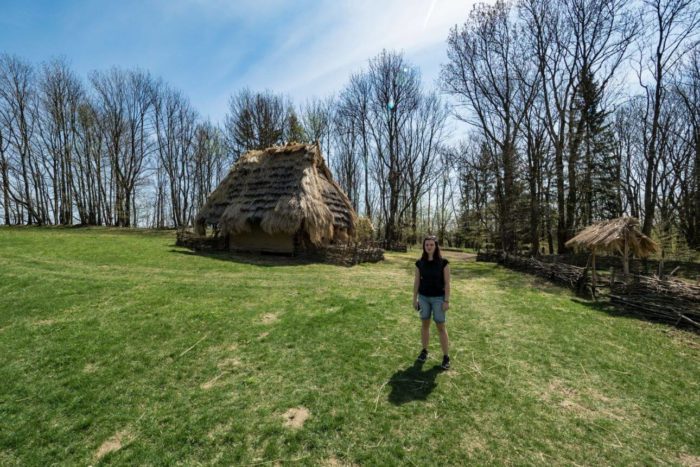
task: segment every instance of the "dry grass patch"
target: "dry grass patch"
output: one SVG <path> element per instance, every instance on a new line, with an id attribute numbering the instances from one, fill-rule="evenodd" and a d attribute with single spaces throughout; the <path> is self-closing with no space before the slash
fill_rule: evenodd
<path id="1" fill-rule="evenodd" d="M 240 359 L 236 358 L 227 358 L 218 363 L 217 366 L 219 369 L 223 371 L 232 369 L 241 365 L 241 363 Z"/>
<path id="2" fill-rule="evenodd" d="M 472 455 L 479 452 L 483 452 L 487 450 L 487 443 L 483 439 L 483 438 L 477 435 L 476 436 L 472 433 L 465 433 L 462 437 L 460 445 L 460 448 L 469 454 Z"/>
<path id="3" fill-rule="evenodd" d="M 261 318 L 261 322 L 264 324 L 272 324 L 276 322 L 279 318 L 277 313 L 265 313 Z"/>
<path id="4" fill-rule="evenodd" d="M 211 389 L 215 385 L 217 381 L 228 373 L 229 372 L 222 372 L 213 378 L 209 380 L 201 385 L 200 384 L 201 389 L 207 390 Z"/>
<path id="5" fill-rule="evenodd" d="M 215 353 L 222 352 L 233 352 L 237 350 L 239 348 L 237 343 L 226 343 L 218 345 L 212 346 L 209 348 L 211 352 Z"/>
<path id="6" fill-rule="evenodd" d="M 320 466 L 327 467 L 353 467 L 357 465 L 353 463 L 342 460 L 340 460 L 333 456 L 322 461 Z"/>
<path id="7" fill-rule="evenodd" d="M 135 438 L 134 434 L 127 430 L 122 430 L 104 442 L 103 442 L 94 455 L 94 460 L 98 461 L 111 452 L 115 452 L 134 440 Z"/>
<path id="8" fill-rule="evenodd" d="M 669 336 L 675 342 L 682 346 L 684 346 L 694 350 L 700 349 L 700 335 L 683 330 L 671 328 L 664 328 L 661 332 Z"/>
<path id="9" fill-rule="evenodd" d="M 700 456 L 683 453 L 679 455 L 678 461 L 681 465 L 685 467 L 700 467 Z"/>
<path id="10" fill-rule="evenodd" d="M 592 388 L 587 388 L 582 391 L 571 387 L 561 380 L 556 378 L 552 380 L 544 391 L 540 393 L 540 398 L 551 405 L 555 405 L 579 417 L 587 419 L 604 418 L 616 420 L 623 420 L 629 417 L 629 412 L 620 407 L 620 401 L 611 398 Z"/>
<path id="11" fill-rule="evenodd" d="M 292 408 L 283 414 L 284 422 L 285 426 L 291 428 L 297 429 L 302 427 L 305 422 L 310 416 L 309 410 L 304 407 L 300 407 L 296 408 Z"/>
<path id="12" fill-rule="evenodd" d="M 216 439 L 227 433 L 230 429 L 230 425 L 222 423 L 215 426 L 207 433 L 207 437 L 212 440 Z"/>
<path id="13" fill-rule="evenodd" d="M 88 373 L 89 374 L 94 373 L 97 371 L 98 367 L 96 364 L 92 363 L 89 363 L 84 366 L 83 371 L 84 373 Z"/>
<path id="14" fill-rule="evenodd" d="M 56 320 L 50 319 L 45 319 L 41 320 L 35 320 L 34 323 L 35 325 L 40 326 L 48 326 L 52 325 L 56 323 Z"/>

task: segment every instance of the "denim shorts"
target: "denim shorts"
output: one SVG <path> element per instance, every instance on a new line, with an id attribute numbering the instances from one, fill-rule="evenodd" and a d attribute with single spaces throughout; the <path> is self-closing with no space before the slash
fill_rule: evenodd
<path id="1" fill-rule="evenodd" d="M 442 308 L 442 304 L 444 303 L 444 296 L 431 297 L 418 294 L 418 299 L 420 307 L 420 318 L 423 320 L 429 320 L 431 317 L 431 313 L 435 323 L 446 323 L 446 315 Z"/>

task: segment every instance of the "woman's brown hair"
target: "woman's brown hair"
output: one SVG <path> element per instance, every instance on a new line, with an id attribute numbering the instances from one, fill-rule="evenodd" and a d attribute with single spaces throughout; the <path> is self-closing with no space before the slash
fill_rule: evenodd
<path id="1" fill-rule="evenodd" d="M 441 261 L 441 255 L 437 237 L 435 236 L 426 236 L 423 240 L 422 244 L 423 252 L 421 258 L 422 261 L 428 261 L 428 254 L 425 248 L 425 242 L 428 240 L 433 240 L 435 243 L 435 250 L 433 256 L 433 260 Z"/>

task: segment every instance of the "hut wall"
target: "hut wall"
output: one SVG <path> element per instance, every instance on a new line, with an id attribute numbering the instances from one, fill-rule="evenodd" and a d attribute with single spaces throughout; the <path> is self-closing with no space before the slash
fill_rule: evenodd
<path id="1" fill-rule="evenodd" d="M 294 243 L 291 235 L 282 233 L 269 234 L 264 231 L 258 226 L 254 226 L 251 231 L 233 235 L 230 236 L 229 249 L 235 251 L 257 251 L 294 254 Z"/>
<path id="2" fill-rule="evenodd" d="M 346 245 L 328 245 L 311 250 L 298 251 L 296 256 L 300 258 L 304 258 L 308 260 L 345 266 L 351 266 L 365 262 L 378 262 L 384 260 L 384 250 L 366 245 L 348 244 Z"/>
<path id="3" fill-rule="evenodd" d="M 176 233 L 176 245 L 189 248 L 195 251 L 212 250 L 225 250 L 227 241 L 226 237 L 210 236 L 203 236 L 189 231 L 181 230 Z"/>

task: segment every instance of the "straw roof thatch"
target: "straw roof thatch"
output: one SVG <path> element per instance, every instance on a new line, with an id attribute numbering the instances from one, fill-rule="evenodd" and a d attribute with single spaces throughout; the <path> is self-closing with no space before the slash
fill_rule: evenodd
<path id="1" fill-rule="evenodd" d="M 207 224 L 218 225 L 222 232 L 234 234 L 251 231 L 251 227 L 258 224 L 268 234 L 284 233 L 292 235 L 302 228 L 308 233 L 310 241 L 317 245 L 334 238 L 334 228 L 346 231 L 349 236 L 353 237 L 357 217 L 347 196 L 333 178 L 323 158 L 318 144 L 289 144 L 249 152 L 240 157 L 225 178 L 211 194 L 195 219 L 195 223 L 200 229 Z"/>
<path id="2" fill-rule="evenodd" d="M 639 220 L 631 217 L 622 217 L 597 223 L 585 228 L 564 245 L 578 250 L 585 249 L 611 252 L 616 251 L 624 255 L 625 240 L 627 237 L 629 249 L 638 257 L 646 257 L 659 250 L 657 244 L 648 237 L 639 231 Z"/>

